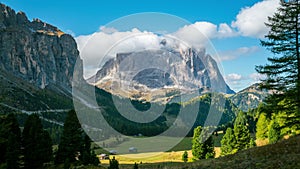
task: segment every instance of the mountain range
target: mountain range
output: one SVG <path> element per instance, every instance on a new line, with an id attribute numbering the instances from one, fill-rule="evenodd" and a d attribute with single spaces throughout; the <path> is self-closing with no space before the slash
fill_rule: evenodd
<path id="1" fill-rule="evenodd" d="M 190 48 L 185 49 L 167 48 L 162 45 L 161 49 L 151 50 L 145 50 L 136 52 L 124 53 L 117 53 L 115 58 L 108 60 L 98 72 L 92 77 L 86 80 L 91 84 L 103 89 L 113 94 L 140 100 L 144 100 L 152 102 L 154 101 L 162 102 L 178 95 L 197 91 L 204 92 L 213 92 L 229 94 L 234 94 L 234 91 L 229 88 L 219 70 L 216 62 L 210 55 L 206 54 L 205 49 L 197 50 Z M 164 39 L 164 44 L 168 43 L 168 41 Z"/>
<path id="2" fill-rule="evenodd" d="M 80 68 L 82 64 L 76 42 L 72 36 L 64 33 L 56 27 L 37 19 L 29 21 L 24 12 L 16 12 L 5 4 L 0 4 L 0 109 L 0 113 L 19 112 L 27 114 L 34 113 L 39 113 L 50 122 L 56 121 L 60 125 L 64 119 L 58 119 L 57 113 L 64 112 L 74 108 L 72 95 L 73 75 L 76 61 Z M 183 94 L 199 93 L 200 98 L 190 98 L 184 101 L 183 106 L 195 104 L 195 100 L 201 104 L 206 105 L 211 97 L 208 93 L 219 93 L 218 97 L 226 100 L 226 106 L 223 110 L 228 112 L 224 118 L 231 122 L 234 117 L 236 107 L 243 109 L 254 108 L 267 95 L 268 91 L 261 91 L 255 86 L 235 94 L 226 83 L 219 70 L 216 62 L 204 49 L 198 50 L 190 48 L 182 50 L 165 48 L 162 42 L 162 48 L 158 50 L 135 51 L 130 53 L 118 53 L 116 57 L 106 62 L 96 75 L 89 79 L 83 84 L 88 88 L 95 88 L 97 100 L 104 108 L 106 115 L 116 115 L 109 121 L 113 122 L 116 118 L 123 119 L 115 113 L 116 109 L 112 100 L 114 95 L 130 99 L 138 107 L 145 108 L 150 103 L 161 105 L 166 104 Z M 166 118 L 172 116 L 172 110 L 179 106 L 170 103 L 171 107 L 165 111 Z M 170 123 L 161 117 L 156 124 L 164 126 Z M 79 81 L 84 81 L 81 68 L 77 75 Z M 226 98 L 224 94 L 232 94 Z M 149 67 L 149 65 L 156 65 L 156 67 Z M 45 116 L 45 112 L 51 113 Z M 203 121 L 198 123 L 203 125 Z"/>

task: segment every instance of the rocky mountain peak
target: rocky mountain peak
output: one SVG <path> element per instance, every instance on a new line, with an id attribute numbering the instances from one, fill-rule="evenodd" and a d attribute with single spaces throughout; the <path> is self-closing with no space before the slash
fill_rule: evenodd
<path id="1" fill-rule="evenodd" d="M 255 83 L 248 87 L 229 97 L 234 104 L 239 108 L 244 111 L 248 111 L 250 109 L 256 108 L 264 99 L 275 91 L 263 89 L 260 88 L 260 84 L 259 83 Z"/>
<path id="2" fill-rule="evenodd" d="M 16 12 L 12 9 L 4 4 L 0 4 L 0 68 L 2 71 L 6 71 L 27 81 L 42 89 L 51 84 L 58 85 L 70 91 L 71 87 L 74 68 L 75 63 L 79 55 L 76 42 L 72 36 L 64 33 L 56 27 L 46 23 L 38 19 L 31 20 L 30 22 L 24 12 Z"/>
<path id="3" fill-rule="evenodd" d="M 191 48 L 185 50 L 179 49 L 162 48 L 157 50 L 145 50 L 136 52 L 124 53 L 118 53 L 115 58 L 108 60 L 98 72 L 96 75 L 89 79 L 88 82 L 110 92 L 117 95 L 121 95 L 127 97 L 132 95 L 136 98 L 138 98 L 152 101 L 158 98 L 164 97 L 165 93 L 171 93 L 177 90 L 188 92 L 200 90 L 208 90 L 212 92 L 234 93 L 225 82 L 214 59 L 203 50 L 196 51 Z"/>

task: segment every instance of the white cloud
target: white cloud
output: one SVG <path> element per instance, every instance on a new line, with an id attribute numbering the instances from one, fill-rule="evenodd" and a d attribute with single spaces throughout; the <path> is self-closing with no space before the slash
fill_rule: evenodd
<path id="1" fill-rule="evenodd" d="M 137 29 L 133 29 L 130 31 L 122 32 L 118 32 L 116 29 L 112 28 L 101 27 L 101 31 L 90 35 L 82 36 L 77 37 L 76 40 L 80 54 L 81 58 L 83 59 L 84 73 L 84 77 L 86 78 L 94 75 L 99 68 L 101 66 L 109 59 L 115 57 L 116 53 L 122 53 L 141 50 L 150 49 L 158 49 L 160 44 L 160 37 L 151 32 L 145 32 L 147 31 L 142 32 Z"/>
<path id="2" fill-rule="evenodd" d="M 151 32 L 143 31 L 136 29 L 121 32 L 114 28 L 102 26 L 99 28 L 99 32 L 89 35 L 76 37 L 76 39 L 80 53 L 84 66 L 84 76 L 87 77 L 91 76 L 96 73 L 100 66 L 104 64 L 108 59 L 115 57 L 115 53 L 128 52 L 147 49 L 156 49 L 160 48 L 160 43 L 162 39 L 169 37 L 168 45 L 179 48 L 187 47 L 180 44 L 178 46 L 178 41 L 171 39 L 174 38 L 184 42 L 193 48 L 200 49 L 209 45 L 208 40 L 219 38 L 226 38 L 240 35 L 249 36 L 260 37 L 268 31 L 264 24 L 266 21 L 267 16 L 272 15 L 278 5 L 278 0 L 266 0 L 257 3 L 251 7 L 243 8 L 236 17 L 236 21 L 232 22 L 231 26 L 225 23 L 222 23 L 218 25 L 208 22 L 196 22 L 178 29 L 176 32 L 163 36 L 159 36 Z M 257 51 L 259 47 L 243 47 L 236 50 L 221 52 L 221 56 L 220 60 L 231 60 Z"/>
<path id="3" fill-rule="evenodd" d="M 246 81 L 246 78 L 240 74 L 234 73 L 232 73 L 227 75 L 226 74 L 225 79 L 226 83 L 235 91 L 239 91 L 244 85 L 243 86 L 245 79 Z"/>
<path id="4" fill-rule="evenodd" d="M 221 23 L 219 26 L 217 37 L 220 38 L 224 38 L 236 36 L 239 34 L 227 24 L 225 23 Z"/>
<path id="5" fill-rule="evenodd" d="M 266 27 L 264 23 L 268 22 L 267 18 L 268 16 L 272 16 L 276 10 L 279 6 L 279 1 L 281 0 L 266 0 L 257 3 L 251 7 L 247 7 L 242 9 L 236 17 L 236 21 L 232 21 L 232 27 L 237 28 L 239 32 L 240 33 L 245 36 L 256 37 L 261 38 L 268 32 L 268 28 Z"/>
<path id="6" fill-rule="evenodd" d="M 236 73 L 232 73 L 227 75 L 226 74 L 225 79 L 226 83 L 235 91 L 239 91 L 253 84 L 261 82 L 262 79 L 265 79 L 265 76 L 261 74 L 257 73 L 252 73 L 248 75 L 243 75 Z"/>
<path id="7" fill-rule="evenodd" d="M 195 48 L 203 48 L 207 42 L 209 37 L 213 36 L 216 32 L 216 25 L 206 22 L 197 22 L 195 23 L 190 25 L 186 25 L 174 33 L 172 35 L 184 41 Z"/>
<path id="8" fill-rule="evenodd" d="M 94 33 L 94 34 L 76 37 L 76 40 L 84 66 L 84 77 L 86 78 L 91 76 L 95 74 L 98 69 L 109 59 L 115 57 L 116 53 L 122 53 L 135 51 L 149 49 L 160 49 L 162 39 L 168 39 L 167 44 L 168 47 L 185 49 L 188 46 L 192 47 L 196 49 L 200 49 L 206 46 L 208 40 L 214 38 L 220 38 L 234 35 L 234 31 L 226 24 L 220 24 L 219 28 L 215 25 L 211 23 L 207 22 L 196 22 L 196 23 L 179 28 L 176 32 L 170 34 L 162 35 L 158 35 L 151 32 L 141 31 L 135 28 L 129 31 L 120 32 L 116 29 L 103 26 L 99 27 L 99 32 Z"/>
<path id="9" fill-rule="evenodd" d="M 196 48 L 200 48 L 204 46 L 207 42 L 209 40 L 216 38 L 223 38 L 230 37 L 238 35 L 237 34 L 230 26 L 225 23 L 222 23 L 218 26 L 212 23 L 208 22 L 196 22 L 193 24 L 187 25 L 179 29 L 179 30 L 172 34 L 173 35 L 182 40 L 183 40 L 192 46 Z"/>
<path id="10" fill-rule="evenodd" d="M 245 56 L 256 52 L 260 50 L 261 49 L 257 46 L 254 46 L 250 47 L 242 47 L 235 50 L 224 51 L 219 53 L 220 57 L 221 62 L 222 61 L 233 60 L 238 58 L 242 56 Z"/>
<path id="11" fill-rule="evenodd" d="M 229 81 L 237 81 L 242 80 L 242 75 L 234 73 L 230 74 L 229 74 L 225 76 L 225 79 Z"/>
<path id="12" fill-rule="evenodd" d="M 118 32 L 118 30 L 112 27 L 108 27 L 102 26 L 99 28 L 100 31 L 107 34 L 111 34 L 117 32 Z"/>
<path id="13" fill-rule="evenodd" d="M 249 77 L 253 82 L 254 83 L 260 82 L 262 80 L 266 78 L 266 76 L 262 74 L 257 73 L 253 73 L 249 75 Z"/>

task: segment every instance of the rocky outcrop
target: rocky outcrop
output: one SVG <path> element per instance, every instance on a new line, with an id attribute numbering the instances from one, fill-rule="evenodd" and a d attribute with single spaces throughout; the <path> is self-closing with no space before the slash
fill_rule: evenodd
<path id="1" fill-rule="evenodd" d="M 1 71 L 7 71 L 43 89 L 49 84 L 53 84 L 64 88 L 71 91 L 72 80 L 75 62 L 79 56 L 76 43 L 72 36 L 65 34 L 56 27 L 36 19 L 29 21 L 23 12 L 16 13 L 13 9 L 0 3 L 0 67 Z"/>
<path id="2" fill-rule="evenodd" d="M 140 94 L 140 99 L 153 100 L 148 97 L 165 97 L 164 94 L 161 96 L 153 96 L 154 92 L 162 93 L 166 92 L 167 93 L 173 92 L 177 89 L 187 92 L 202 90 L 213 92 L 229 93 L 230 94 L 234 93 L 225 82 L 219 70 L 216 62 L 210 55 L 206 54 L 205 50 L 199 50 L 197 51 L 190 48 L 185 50 L 170 49 L 163 48 L 159 50 L 146 50 L 137 52 L 125 53 L 120 53 L 116 55 L 116 57 L 106 62 L 102 68 L 98 71 L 96 75 L 88 80 L 88 82 L 112 93 L 118 95 L 126 96 L 134 94 L 135 99 Z M 152 96 L 148 96 L 150 92 Z"/>
<path id="3" fill-rule="evenodd" d="M 263 102 L 264 99 L 271 94 L 275 92 L 271 90 L 261 89 L 259 83 L 256 83 L 240 91 L 234 95 L 233 95 L 230 97 L 229 98 L 236 106 L 245 112 L 251 109 L 256 108 L 257 108 L 258 105 Z"/>

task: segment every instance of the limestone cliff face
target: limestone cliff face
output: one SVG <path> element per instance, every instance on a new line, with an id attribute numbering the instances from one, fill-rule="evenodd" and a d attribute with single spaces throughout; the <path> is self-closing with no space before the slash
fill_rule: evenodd
<path id="1" fill-rule="evenodd" d="M 165 94 L 161 93 L 173 93 L 178 89 L 187 93 L 198 90 L 205 91 L 227 93 L 234 93 L 225 82 L 215 60 L 203 50 L 197 51 L 190 48 L 179 52 L 174 49 L 147 50 L 128 53 L 118 53 L 116 57 L 106 62 L 96 75 L 89 79 L 88 82 L 113 94 L 118 95 L 152 101 L 161 101 L 161 98 L 166 98 Z"/>
<path id="2" fill-rule="evenodd" d="M 57 85 L 69 90 L 71 89 L 74 66 L 79 54 L 76 43 L 72 36 L 65 34 L 57 28 L 53 26 L 36 19 L 29 21 L 24 13 L 22 12 L 15 13 L 14 10 L 0 3 L 0 70 L 9 72 L 43 89 L 48 85 L 51 84 Z"/>

